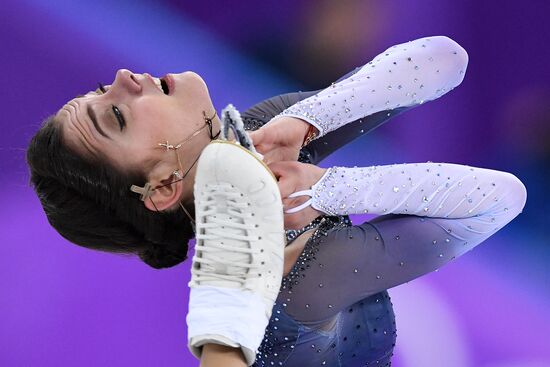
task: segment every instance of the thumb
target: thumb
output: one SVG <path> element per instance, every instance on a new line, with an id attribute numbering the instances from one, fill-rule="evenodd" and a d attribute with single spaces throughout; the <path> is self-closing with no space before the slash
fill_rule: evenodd
<path id="1" fill-rule="evenodd" d="M 268 166 L 273 173 L 277 178 L 284 177 L 286 178 L 289 174 L 291 169 L 291 164 L 294 162 L 284 161 L 275 161 L 277 162 L 268 163 Z"/>
<path id="2" fill-rule="evenodd" d="M 265 137 L 265 135 L 264 131 L 260 128 L 260 129 L 253 131 L 249 133 L 249 136 L 252 141 L 252 142 L 255 147 L 261 144 L 262 144 L 263 141 Z"/>
<path id="3" fill-rule="evenodd" d="M 279 161 L 277 162 L 273 162 L 268 165 L 270 169 L 278 180 L 278 184 L 279 188 L 282 198 L 287 198 L 291 194 L 296 191 L 296 182 L 295 175 L 291 175 L 292 162 L 283 162 Z"/>

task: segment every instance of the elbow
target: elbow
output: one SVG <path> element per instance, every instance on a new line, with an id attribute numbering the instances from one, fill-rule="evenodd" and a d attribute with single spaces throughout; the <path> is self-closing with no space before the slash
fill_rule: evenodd
<path id="1" fill-rule="evenodd" d="M 456 64 L 466 69 L 469 59 L 467 51 L 457 42 L 451 38 L 446 36 L 437 36 L 433 38 L 435 38 L 440 44 L 443 50 L 451 52 L 451 54 L 455 55 Z"/>
<path id="2" fill-rule="evenodd" d="M 513 211 L 514 217 L 522 212 L 526 204 L 527 198 L 527 191 L 526 187 L 522 181 L 516 176 L 511 173 L 506 172 L 507 177 L 508 175 L 507 185 L 509 189 L 508 193 L 509 201 L 507 206 L 509 210 Z"/>
<path id="3" fill-rule="evenodd" d="M 447 36 L 433 36 L 429 38 L 431 43 L 436 49 L 434 59 L 437 57 L 442 64 L 440 68 L 443 75 L 451 89 L 459 85 L 463 81 L 469 61 L 469 57 L 467 52 L 459 43 Z"/>
<path id="4" fill-rule="evenodd" d="M 527 198 L 527 191 L 526 187 L 522 181 L 514 175 L 513 175 L 515 183 L 514 190 L 514 191 L 516 195 L 516 200 L 518 207 L 519 211 L 518 214 L 522 212 L 526 204 Z"/>

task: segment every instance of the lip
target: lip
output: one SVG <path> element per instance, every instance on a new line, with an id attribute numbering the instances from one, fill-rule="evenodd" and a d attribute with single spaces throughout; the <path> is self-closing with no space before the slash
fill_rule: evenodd
<path id="1" fill-rule="evenodd" d="M 166 74 L 165 76 L 160 79 L 164 80 L 167 83 L 169 91 L 168 95 L 172 95 L 174 93 L 175 89 L 175 84 L 176 84 L 172 74 Z"/>

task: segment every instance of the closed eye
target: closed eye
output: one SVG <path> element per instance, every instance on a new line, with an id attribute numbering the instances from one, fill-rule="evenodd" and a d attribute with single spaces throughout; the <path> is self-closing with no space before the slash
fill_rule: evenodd
<path id="1" fill-rule="evenodd" d="M 112 105 L 112 110 L 115 116 L 116 117 L 120 127 L 121 132 L 126 125 L 126 123 L 124 117 L 119 109 L 119 108 L 114 105 Z"/>

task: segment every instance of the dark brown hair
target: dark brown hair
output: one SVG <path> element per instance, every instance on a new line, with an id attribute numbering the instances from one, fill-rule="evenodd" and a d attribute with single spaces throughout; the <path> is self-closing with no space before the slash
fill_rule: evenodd
<path id="1" fill-rule="evenodd" d="M 50 224 L 66 239 L 76 244 L 87 248 L 119 254 L 135 254 L 151 267 L 158 269 L 174 266 L 187 259 L 188 242 L 194 235 L 193 231 L 188 219 L 182 211 L 174 211 L 154 212 L 147 209 L 139 199 L 139 195 L 128 190 L 132 184 L 143 186 L 147 179 L 143 172 L 120 172 L 103 159 L 85 159 L 71 150 L 63 140 L 61 126 L 54 116 L 49 116 L 44 122 L 42 127 L 32 138 L 26 153 L 27 162 L 30 168 L 30 182 L 37 194 Z"/>

